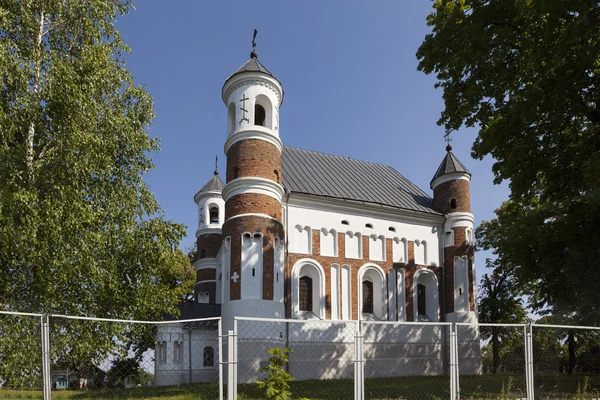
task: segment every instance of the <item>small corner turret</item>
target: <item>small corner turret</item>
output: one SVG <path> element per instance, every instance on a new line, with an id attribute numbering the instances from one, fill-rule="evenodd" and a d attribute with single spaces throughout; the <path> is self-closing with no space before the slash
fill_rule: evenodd
<path id="1" fill-rule="evenodd" d="M 444 269 L 446 287 L 445 292 L 445 319 L 449 322 L 473 322 L 477 320 L 475 301 L 476 294 L 474 276 L 474 217 L 471 212 L 470 197 L 470 186 L 471 174 L 452 152 L 451 140 L 447 134 L 446 154 L 431 181 L 430 186 L 434 193 L 433 198 L 433 206 L 439 212 L 445 214 L 446 218 L 443 225 Z"/>
<path id="2" fill-rule="evenodd" d="M 457 212 L 466 212 L 470 213 L 470 190 L 469 183 L 471 178 L 471 174 L 452 152 L 452 147 L 449 143 L 446 148 L 447 152 L 430 183 L 430 187 L 434 191 L 433 202 L 434 208 L 440 212 L 446 214 Z"/>
<path id="3" fill-rule="evenodd" d="M 222 196 L 224 185 L 219 176 L 216 165 L 213 177 L 195 194 L 194 199 L 198 208 L 198 227 L 195 234 L 196 238 L 196 253 L 192 264 L 196 270 L 196 283 L 194 289 L 195 302 L 200 303 L 216 304 L 220 302 L 219 296 L 219 289 L 215 280 L 220 273 L 219 264 L 217 258 L 222 242 L 222 227 L 225 215 L 225 203 Z"/>

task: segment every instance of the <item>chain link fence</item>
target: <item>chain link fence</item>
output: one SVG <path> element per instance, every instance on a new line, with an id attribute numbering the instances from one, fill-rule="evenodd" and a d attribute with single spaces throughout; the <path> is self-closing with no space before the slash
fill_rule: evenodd
<path id="1" fill-rule="evenodd" d="M 456 329 L 459 377 L 458 386 L 461 399 L 522 399 L 527 398 L 525 350 L 525 325 L 508 325 L 486 324 L 475 325 L 463 324 L 457 324 Z"/>
<path id="2" fill-rule="evenodd" d="M 0 313 L 0 399 L 22 398 L 43 399 L 56 398 L 116 399 L 172 397 L 179 398 L 220 399 L 220 333 L 220 318 L 177 321 L 160 322 L 112 320 L 65 316 L 8 315 Z M 44 341 L 44 331 L 47 335 Z"/>
<path id="3" fill-rule="evenodd" d="M 372 322 L 362 321 L 361 326 L 363 339 L 365 390 L 365 398 L 382 399 L 414 399 L 435 398 L 446 399 L 450 398 L 450 372 L 449 368 L 450 342 L 450 324 L 443 324 L 431 323 L 427 324 L 415 323 Z"/>
<path id="4" fill-rule="evenodd" d="M 0 398 L 4 398 L 11 394 L 22 397 L 40 398 L 43 387 L 42 332 L 41 328 L 42 324 L 41 316 L 22 314 L 0 314 Z"/>
<path id="5" fill-rule="evenodd" d="M 236 318 L 237 332 L 237 365 L 238 393 L 243 398 L 263 398 L 263 392 L 257 390 L 255 382 L 265 378 L 266 373 L 259 370 L 268 365 L 269 349 L 275 348 L 290 349 L 289 362 L 286 367 L 293 378 L 292 389 L 295 398 L 314 398 L 314 393 L 321 393 L 321 398 L 334 399 L 346 399 L 353 398 L 355 369 L 355 335 L 357 331 L 357 321 L 290 320 L 280 321 Z"/>
<path id="6" fill-rule="evenodd" d="M 232 335 L 221 335 L 220 318 L 161 322 L 108 320 L 77 317 L 11 313 L 4 311 L 0 313 L 0 399 L 26 398 L 33 399 L 68 398 L 91 399 L 219 399 L 225 393 L 222 381 L 230 382 L 229 399 L 265 399 L 264 390 L 258 388 L 256 382 L 268 376 L 260 369 L 268 366 L 269 348 L 290 349 L 289 362 L 285 367 L 294 379 L 291 383 L 293 398 L 320 399 L 398 399 L 505 400 L 512 399 L 567 400 L 600 399 L 600 328 L 572 326 L 426 323 L 365 321 L 282 320 L 246 318 L 235 319 Z"/>
<path id="7" fill-rule="evenodd" d="M 536 399 L 600 399 L 600 328 L 532 325 L 534 385 Z"/>

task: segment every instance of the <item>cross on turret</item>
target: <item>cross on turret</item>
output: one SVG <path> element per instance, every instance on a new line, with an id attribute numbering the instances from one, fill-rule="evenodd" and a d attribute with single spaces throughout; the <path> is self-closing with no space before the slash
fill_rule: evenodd
<path id="1" fill-rule="evenodd" d="M 445 140 L 446 144 L 447 142 L 446 151 L 449 152 L 452 150 L 452 147 L 450 143 L 452 142 L 451 133 L 451 131 L 447 129 L 444 135 Z"/>

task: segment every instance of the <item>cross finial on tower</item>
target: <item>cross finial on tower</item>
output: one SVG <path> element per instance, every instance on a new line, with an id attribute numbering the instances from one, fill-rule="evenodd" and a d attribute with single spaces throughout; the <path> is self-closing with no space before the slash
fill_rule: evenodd
<path id="1" fill-rule="evenodd" d="M 451 132 L 448 128 L 445 132 L 445 133 L 444 137 L 447 144 L 446 149 L 447 152 L 450 152 L 452 149 L 451 143 L 452 139 L 450 135 L 451 135 Z"/>
<path id="2" fill-rule="evenodd" d="M 215 158 L 215 166 L 214 175 L 218 175 L 218 154 Z"/>
<path id="3" fill-rule="evenodd" d="M 258 55 L 255 49 L 256 47 L 256 40 L 257 32 L 258 32 L 255 28 L 254 31 L 252 43 L 252 47 L 253 49 L 250 56 L 252 57 L 250 58 L 257 59 L 258 57 Z"/>

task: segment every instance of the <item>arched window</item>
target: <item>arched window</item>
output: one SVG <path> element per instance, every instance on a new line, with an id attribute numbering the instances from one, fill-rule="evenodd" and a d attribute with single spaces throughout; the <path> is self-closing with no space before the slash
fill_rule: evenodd
<path id="1" fill-rule="evenodd" d="M 313 282 L 311 278 L 307 276 L 304 276 L 299 279 L 299 311 L 313 311 Z"/>
<path id="2" fill-rule="evenodd" d="M 213 224 L 218 224 L 219 222 L 219 208 L 216 206 L 211 206 L 209 210 L 210 218 L 210 223 Z"/>
<path id="3" fill-rule="evenodd" d="M 273 129 L 273 107 L 271 101 L 266 95 L 260 94 L 255 98 L 254 117 L 254 125 L 262 126 L 266 128 Z"/>
<path id="4" fill-rule="evenodd" d="M 415 321 L 426 321 L 437 322 L 439 319 L 440 308 L 439 307 L 439 288 L 437 276 L 431 269 L 421 268 L 415 274 L 413 280 L 413 313 Z"/>
<path id="5" fill-rule="evenodd" d="M 292 269 L 292 313 L 294 318 L 305 319 L 325 319 L 325 299 L 326 301 L 325 273 L 322 266 L 314 260 L 308 259 L 303 259 L 296 262 Z"/>
<path id="6" fill-rule="evenodd" d="M 386 320 L 388 307 L 387 304 L 387 281 L 385 273 L 380 267 L 375 264 L 366 264 L 359 268 L 358 276 L 357 295 L 359 302 L 358 313 L 359 311 L 359 319 L 368 320 Z"/>
<path id="7" fill-rule="evenodd" d="M 457 204 L 456 199 L 452 198 L 454 199 L 451 199 L 450 206 L 451 209 L 455 209 L 457 208 Z"/>
<path id="8" fill-rule="evenodd" d="M 423 284 L 418 284 L 417 287 L 417 298 L 418 304 L 417 308 L 418 312 L 418 316 L 426 316 L 427 314 L 426 299 L 426 288 Z"/>
<path id="9" fill-rule="evenodd" d="M 265 122 L 266 114 L 265 110 L 263 106 L 259 104 L 255 104 L 254 119 L 254 125 L 265 126 Z"/>
<path id="10" fill-rule="evenodd" d="M 362 313 L 373 313 L 373 282 L 366 280 L 362 282 Z"/>
<path id="11" fill-rule="evenodd" d="M 203 366 L 206 367 L 210 367 L 214 366 L 214 350 L 212 347 L 208 346 L 204 348 L 203 357 Z"/>

